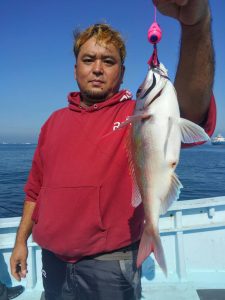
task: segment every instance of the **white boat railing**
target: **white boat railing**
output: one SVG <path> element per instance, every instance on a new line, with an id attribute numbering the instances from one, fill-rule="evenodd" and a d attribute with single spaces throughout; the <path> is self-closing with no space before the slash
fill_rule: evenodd
<path id="1" fill-rule="evenodd" d="M 144 266 L 144 277 L 151 280 L 152 283 L 173 282 L 194 282 L 197 288 L 225 288 L 225 196 L 220 197 L 201 199 L 181 201 L 174 202 L 166 214 L 160 218 L 160 230 L 162 238 L 162 242 L 164 247 L 168 270 L 168 278 L 165 278 L 153 260 L 149 258 Z"/>
<path id="2" fill-rule="evenodd" d="M 160 232 L 167 262 L 168 272 L 168 278 L 165 277 L 155 261 L 153 256 L 149 257 L 143 265 L 143 274 L 142 283 L 145 287 L 161 283 L 175 283 L 190 282 L 194 283 L 196 288 L 225 288 L 225 196 L 221 197 L 180 201 L 174 203 L 166 214 L 160 218 Z M 20 217 L 14 218 L 4 218 L 0 219 L 0 280 L 10 284 L 17 284 L 10 275 L 9 264 L 9 260 L 14 243 Z M 31 236 L 28 241 L 28 248 L 29 252 L 28 259 L 28 272 L 25 284 L 27 288 L 31 289 L 38 288 L 42 289 L 41 274 L 41 250 L 33 240 Z"/>

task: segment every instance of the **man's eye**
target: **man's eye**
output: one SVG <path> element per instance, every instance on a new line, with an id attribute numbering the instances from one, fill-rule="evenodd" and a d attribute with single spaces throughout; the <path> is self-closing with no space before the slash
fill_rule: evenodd
<path id="1" fill-rule="evenodd" d="M 109 59 L 105 59 L 104 62 L 108 65 L 114 65 L 115 63 L 113 60 Z"/>
<path id="2" fill-rule="evenodd" d="M 83 61 L 85 63 L 91 63 L 93 60 L 90 58 L 84 58 Z"/>

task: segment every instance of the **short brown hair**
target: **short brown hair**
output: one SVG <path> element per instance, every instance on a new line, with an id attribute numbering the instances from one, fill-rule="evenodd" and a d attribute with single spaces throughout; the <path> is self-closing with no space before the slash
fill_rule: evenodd
<path id="1" fill-rule="evenodd" d="M 124 62 L 126 54 L 126 50 L 125 43 L 120 33 L 111 27 L 110 25 L 102 23 L 92 25 L 83 31 L 75 30 L 74 33 L 74 42 L 73 51 L 76 58 L 77 59 L 81 46 L 89 39 L 93 37 L 95 37 L 97 41 L 98 42 L 105 45 L 112 43 L 119 51 L 121 59 L 122 65 Z"/>

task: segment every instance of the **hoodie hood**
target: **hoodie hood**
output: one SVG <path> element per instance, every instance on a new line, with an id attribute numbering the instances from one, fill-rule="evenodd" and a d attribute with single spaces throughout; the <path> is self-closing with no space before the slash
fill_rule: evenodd
<path id="1" fill-rule="evenodd" d="M 117 93 L 110 98 L 104 101 L 94 104 L 90 106 L 83 106 L 81 105 L 81 101 L 80 92 L 72 92 L 68 95 L 69 109 L 77 111 L 87 111 L 91 112 L 94 111 L 99 110 L 107 106 L 111 106 L 116 104 L 127 100 L 132 99 L 132 95 L 130 91 L 126 90 L 121 90 L 121 91 Z"/>

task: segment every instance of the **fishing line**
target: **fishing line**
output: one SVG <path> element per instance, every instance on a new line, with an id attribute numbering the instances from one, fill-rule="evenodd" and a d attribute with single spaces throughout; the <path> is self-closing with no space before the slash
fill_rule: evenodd
<path id="1" fill-rule="evenodd" d="M 156 5 L 154 5 L 154 22 L 157 22 L 156 16 L 157 18 L 157 12 Z"/>
<path id="2" fill-rule="evenodd" d="M 155 4 L 154 6 L 154 20 L 150 27 L 149 26 L 148 35 L 148 40 L 153 46 L 153 52 L 148 62 L 149 65 L 154 68 L 159 66 L 159 63 L 157 51 L 157 43 L 159 43 L 162 37 L 162 31 L 159 24 L 157 22 L 157 9 Z"/>

